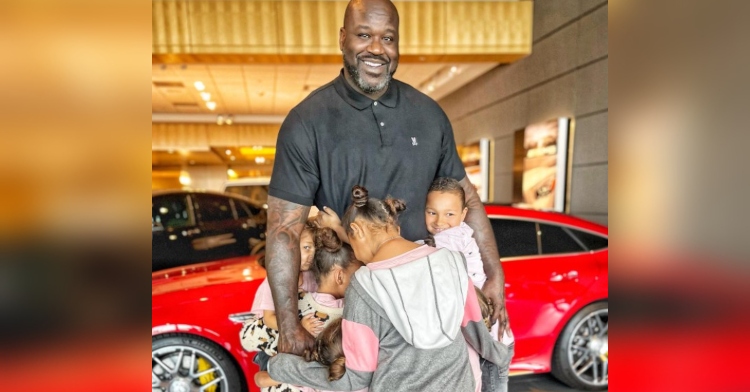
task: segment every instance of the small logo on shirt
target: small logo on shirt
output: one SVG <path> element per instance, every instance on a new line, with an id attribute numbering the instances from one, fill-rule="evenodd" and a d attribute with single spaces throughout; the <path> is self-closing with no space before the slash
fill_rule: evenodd
<path id="1" fill-rule="evenodd" d="M 411 137 L 412 144 L 413 146 L 417 146 L 418 145 L 417 138 L 415 137 Z"/>

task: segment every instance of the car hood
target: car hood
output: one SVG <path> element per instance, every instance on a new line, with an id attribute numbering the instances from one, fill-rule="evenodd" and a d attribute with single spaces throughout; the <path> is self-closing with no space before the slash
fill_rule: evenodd
<path id="1" fill-rule="evenodd" d="M 257 263 L 258 256 L 254 255 L 216 261 L 173 268 L 152 273 L 152 296 L 177 291 L 187 290 L 220 284 L 227 284 L 255 280 L 263 280 L 266 276 L 266 270 Z"/>

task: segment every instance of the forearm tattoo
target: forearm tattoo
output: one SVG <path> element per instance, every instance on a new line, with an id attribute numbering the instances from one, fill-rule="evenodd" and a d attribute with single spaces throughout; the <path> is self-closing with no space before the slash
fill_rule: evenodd
<path id="1" fill-rule="evenodd" d="M 294 331 L 299 325 L 297 313 L 297 293 L 300 259 L 299 238 L 304 224 L 311 208 L 269 196 L 268 201 L 268 226 L 266 254 L 266 266 L 270 288 L 272 292 L 279 330 Z"/>

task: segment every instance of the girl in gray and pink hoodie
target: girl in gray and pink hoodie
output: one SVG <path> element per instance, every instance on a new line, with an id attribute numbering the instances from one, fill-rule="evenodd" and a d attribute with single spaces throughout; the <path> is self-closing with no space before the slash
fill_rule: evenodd
<path id="1" fill-rule="evenodd" d="M 389 198 L 382 200 L 368 198 L 366 188 L 355 186 L 352 192 L 353 205 L 345 213 L 343 224 L 355 254 L 365 265 L 356 272 L 345 295 L 346 301 L 341 325 L 342 343 L 345 359 L 345 372 L 339 379 L 333 380 L 326 365 L 305 361 L 302 357 L 281 353 L 269 361 L 269 373 L 273 379 L 318 389 L 348 391 L 369 387 L 370 392 L 432 390 L 477 391 L 480 383 L 476 376 L 478 364 L 470 362 L 468 346 L 472 348 L 483 358 L 499 366 L 507 366 L 511 356 L 509 347 L 491 338 L 483 320 L 473 285 L 468 273 L 465 259 L 461 253 L 413 243 L 400 237 L 397 215 L 406 208 L 402 201 Z"/>

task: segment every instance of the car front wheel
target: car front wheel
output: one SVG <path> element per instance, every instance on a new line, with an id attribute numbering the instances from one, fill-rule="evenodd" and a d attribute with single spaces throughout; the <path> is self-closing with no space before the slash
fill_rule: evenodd
<path id="1" fill-rule="evenodd" d="M 571 387 L 589 390 L 602 390 L 608 388 L 608 302 L 598 302 L 586 306 L 569 321 L 558 339 L 553 356 L 552 371 L 554 376 Z"/>
<path id="2" fill-rule="evenodd" d="M 241 390 L 241 379 L 235 366 L 225 351 L 215 344 L 207 340 L 197 337 L 170 334 L 152 338 L 152 392 L 224 392 Z"/>

